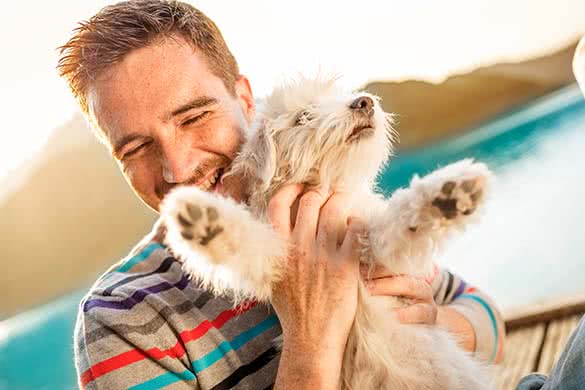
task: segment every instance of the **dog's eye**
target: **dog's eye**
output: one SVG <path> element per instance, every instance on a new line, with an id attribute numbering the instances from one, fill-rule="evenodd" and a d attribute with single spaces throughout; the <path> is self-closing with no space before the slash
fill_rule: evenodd
<path id="1" fill-rule="evenodd" d="M 295 126 L 303 125 L 313 120 L 314 119 L 314 115 L 310 112 L 308 110 L 304 110 L 297 114 L 297 115 L 295 119 Z"/>

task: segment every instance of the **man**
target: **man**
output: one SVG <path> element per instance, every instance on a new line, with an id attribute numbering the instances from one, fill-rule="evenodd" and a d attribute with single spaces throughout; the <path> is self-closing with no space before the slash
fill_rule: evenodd
<path id="1" fill-rule="evenodd" d="M 251 388 L 338 389 L 342 355 L 356 310 L 359 270 L 354 241 L 361 228 L 359 220 L 349 218 L 342 193 L 303 192 L 302 184 L 285 187 L 270 201 L 269 216 L 276 230 L 291 242 L 290 272 L 274 293 L 273 308 L 253 303 L 234 308 L 227 299 L 210 295 L 182 273 L 180 264 L 161 243 L 165 227 L 157 227 L 134 250 L 129 257 L 113 267 L 98 280 L 81 303 L 75 335 L 75 358 L 81 387 L 100 389 L 212 389 Z M 106 7 L 78 28 L 62 48 L 59 68 L 100 139 L 109 148 L 135 193 L 156 212 L 164 196 L 176 185 L 195 185 L 245 202 L 238 180 L 220 182 L 216 175 L 230 165 L 254 116 L 255 106 L 249 82 L 242 74 L 215 24 L 195 8 L 180 2 L 151 0 L 125 2 Z M 403 323 L 442 326 L 455 334 L 464 348 L 491 362 L 501 360 L 504 332 L 501 317 L 488 298 L 449 272 L 437 270 L 434 280 L 424 281 L 406 276 L 390 276 L 383 268 L 374 272 L 371 294 L 410 297 L 416 303 L 393 314 Z M 336 250 L 324 251 L 328 244 L 337 226 L 345 226 L 347 244 Z M 291 204 L 301 197 L 295 224 L 290 222 Z M 282 334 L 284 341 L 281 353 L 272 346 L 273 339 Z M 322 285 L 313 281 L 326 280 Z"/>

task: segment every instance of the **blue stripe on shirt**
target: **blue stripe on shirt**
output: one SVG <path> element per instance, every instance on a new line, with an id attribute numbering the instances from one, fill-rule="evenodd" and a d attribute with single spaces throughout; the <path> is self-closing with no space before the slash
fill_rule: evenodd
<path id="1" fill-rule="evenodd" d="M 489 362 L 494 362 L 497 353 L 498 347 L 498 342 L 499 334 L 498 330 L 497 323 L 495 316 L 489 305 L 483 299 L 478 296 L 470 294 L 463 294 L 458 297 L 458 299 L 471 299 L 479 303 L 487 312 L 491 320 L 492 325 L 495 337 L 494 338 L 494 343 L 493 352 Z"/>
<path id="2" fill-rule="evenodd" d="M 252 339 L 272 327 L 278 323 L 277 317 L 273 315 L 265 320 L 234 338 L 231 342 L 225 341 L 221 343 L 218 347 L 201 358 L 191 362 L 195 372 L 199 373 L 212 365 L 223 357 L 231 350 L 236 351 Z"/>
<path id="3" fill-rule="evenodd" d="M 164 248 L 160 243 L 153 242 L 148 245 L 141 251 L 137 254 L 129 259 L 120 266 L 115 272 L 123 273 L 128 271 L 134 266 L 139 263 L 145 260 L 149 257 L 151 253 L 158 249 L 162 249 Z"/>
<path id="4" fill-rule="evenodd" d="M 171 384 L 181 381 L 181 380 L 186 381 L 194 380 L 196 377 L 190 370 L 186 370 L 180 373 L 168 372 L 159 376 L 142 383 L 129 388 L 128 390 L 153 390 L 160 389 Z"/>

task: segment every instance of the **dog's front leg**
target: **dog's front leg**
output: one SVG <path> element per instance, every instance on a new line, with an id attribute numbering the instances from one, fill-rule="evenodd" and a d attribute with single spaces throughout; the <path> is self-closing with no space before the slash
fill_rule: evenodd
<path id="1" fill-rule="evenodd" d="M 415 176 L 409 187 L 397 190 L 386 203 L 384 210 L 372 215 L 369 221 L 370 229 L 370 249 L 376 261 L 382 263 L 393 272 L 424 276 L 432 272 L 431 260 L 435 251 L 441 247 L 450 232 L 461 228 L 477 216 L 477 209 L 483 204 L 491 176 L 490 172 L 485 165 L 468 159 L 457 162 L 435 171 L 422 178 Z"/>
<path id="2" fill-rule="evenodd" d="M 237 294 L 262 300 L 269 299 L 272 285 L 278 278 L 282 270 L 282 261 L 286 255 L 287 245 L 276 233 L 269 224 L 262 222 L 253 216 L 247 208 L 231 199 L 203 191 L 195 187 L 182 187 L 169 194 L 161 207 L 161 215 L 167 228 L 166 241 L 175 253 L 183 259 L 186 270 L 216 290 L 230 290 Z"/>

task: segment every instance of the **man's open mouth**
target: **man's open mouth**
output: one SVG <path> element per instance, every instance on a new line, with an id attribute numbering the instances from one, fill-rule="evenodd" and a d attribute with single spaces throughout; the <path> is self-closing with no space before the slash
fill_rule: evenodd
<path id="1" fill-rule="evenodd" d="M 215 191 L 220 183 L 221 182 L 221 178 L 224 172 L 224 168 L 219 168 L 208 178 L 199 185 L 200 188 L 205 191 Z"/>

